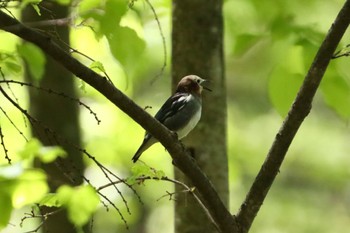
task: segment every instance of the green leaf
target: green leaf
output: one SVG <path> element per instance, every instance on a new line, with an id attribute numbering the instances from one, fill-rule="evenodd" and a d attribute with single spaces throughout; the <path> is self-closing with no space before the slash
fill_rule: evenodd
<path id="1" fill-rule="evenodd" d="M 31 74 L 36 82 L 40 81 L 44 73 L 45 69 L 45 64 L 46 60 L 43 52 L 36 46 L 30 43 L 21 43 L 23 44 L 17 46 L 17 50 L 18 52 L 27 63 L 28 65 L 30 74 Z"/>
<path id="2" fill-rule="evenodd" d="M 52 207 L 61 207 L 62 205 L 62 204 L 59 200 L 58 195 L 55 193 L 47 193 L 42 199 L 39 203 L 39 205 L 43 206 Z"/>
<path id="3" fill-rule="evenodd" d="M 23 148 L 19 153 L 22 159 L 34 159 L 34 158 L 38 153 L 41 147 L 43 147 L 43 146 L 39 140 L 35 138 L 32 138 L 27 142 Z"/>
<path id="4" fill-rule="evenodd" d="M 57 192 L 59 200 L 67 209 L 68 213 L 68 217 L 72 223 L 79 227 L 80 227 L 87 223 L 93 214 L 96 210 L 99 203 L 99 198 L 95 190 L 91 186 L 87 185 L 88 186 L 71 187 L 64 185 L 59 188 Z"/>
<path id="5" fill-rule="evenodd" d="M 21 163 L 14 163 L 14 164 L 2 166 L 0 166 L 0 181 L 3 179 L 13 179 L 19 177 L 22 173 L 23 175 L 24 170 Z M 0 186 L 1 188 L 1 184 Z"/>
<path id="6" fill-rule="evenodd" d="M 57 146 L 43 146 L 41 142 L 37 139 L 33 138 L 27 142 L 22 151 L 19 152 L 19 155 L 24 159 L 34 159 L 35 157 L 39 158 L 42 162 L 47 163 L 53 162 L 57 157 L 66 157 L 67 154 L 61 147 Z"/>
<path id="7" fill-rule="evenodd" d="M 118 26 L 114 31 L 106 35 L 109 43 L 112 54 L 124 67 L 128 71 L 132 69 L 137 64 L 140 57 L 145 48 L 145 41 L 138 37 L 135 31 L 130 28 Z"/>
<path id="8" fill-rule="evenodd" d="M 41 0 L 22 0 L 20 5 L 20 9 L 24 9 L 26 6 L 30 4 L 39 16 L 41 15 L 40 8 L 38 6 L 39 3 L 43 1 Z"/>
<path id="9" fill-rule="evenodd" d="M 156 170 L 144 164 L 135 164 L 131 169 L 132 175 L 127 179 L 127 183 L 131 185 L 132 185 L 136 183 L 136 178 L 144 176 L 155 177 L 159 179 L 160 179 L 165 176 L 165 175 L 164 171 L 160 170 Z"/>
<path id="10" fill-rule="evenodd" d="M 1 50 L 0 55 L 0 66 L 2 66 L 9 71 L 15 74 L 19 74 L 22 70 L 22 65 L 18 58 L 19 57 L 13 54 L 15 53 L 6 52 L 2 52 Z"/>
<path id="11" fill-rule="evenodd" d="M 85 93 L 86 93 L 86 83 L 84 81 L 80 80 L 79 85 L 79 89 Z"/>
<path id="12" fill-rule="evenodd" d="M 287 114 L 298 91 L 303 80 L 306 71 L 304 66 L 303 59 L 303 48 L 300 46 L 292 46 L 285 54 L 285 59 L 281 59 L 280 63 L 274 69 L 270 76 L 268 89 L 269 97 L 272 103 L 278 112 L 283 116 Z"/>
<path id="13" fill-rule="evenodd" d="M 46 182 L 46 177 L 45 173 L 39 170 L 28 170 L 23 173 L 17 180 L 17 184 L 13 192 L 12 197 L 12 205 L 16 208 L 20 208 L 28 204 L 32 204 L 41 200 L 46 193 L 48 192 L 49 188 Z"/>
<path id="14" fill-rule="evenodd" d="M 148 166 L 144 164 L 134 164 L 136 165 L 132 166 L 131 171 L 133 176 L 137 177 L 142 176 L 153 176 L 154 174 L 153 170 Z"/>
<path id="15" fill-rule="evenodd" d="M 350 86 L 348 82 L 331 66 L 327 72 L 326 76 L 322 82 L 320 87 L 325 101 L 327 105 L 334 109 L 339 115 L 345 119 L 349 119 L 350 115 Z"/>
<path id="16" fill-rule="evenodd" d="M 0 191 L 0 204 L 1 208 L 0 221 L 0 230 L 8 225 L 10 220 L 11 214 L 13 208 L 11 204 L 11 197 L 7 194 Z"/>
<path id="17" fill-rule="evenodd" d="M 41 16 L 40 7 L 39 9 L 38 4 L 31 4 L 31 5 L 38 15 Z"/>
<path id="18" fill-rule="evenodd" d="M 155 173 L 155 178 L 156 176 L 159 180 L 160 179 L 165 176 L 165 172 L 161 170 L 157 170 Z"/>
<path id="19" fill-rule="evenodd" d="M 44 146 L 46 147 L 41 147 L 39 151 L 38 152 L 37 156 L 42 162 L 47 163 L 53 162 L 57 157 L 66 157 L 67 155 L 67 153 L 61 147 L 57 146 Z"/>
<path id="20" fill-rule="evenodd" d="M 100 72 L 104 72 L 104 73 L 106 72 L 104 67 L 102 63 L 98 61 L 95 61 L 90 64 L 90 68 L 96 71 Z"/>
<path id="21" fill-rule="evenodd" d="M 22 68 L 18 63 L 10 61 L 5 61 L 4 64 L 7 69 L 12 72 L 16 74 L 19 74 L 22 70 Z"/>
<path id="22" fill-rule="evenodd" d="M 99 0 L 83 0 L 85 1 L 80 1 L 78 5 L 78 10 L 80 15 L 81 15 L 85 14 L 93 9 L 97 8 L 101 3 L 101 1 Z"/>

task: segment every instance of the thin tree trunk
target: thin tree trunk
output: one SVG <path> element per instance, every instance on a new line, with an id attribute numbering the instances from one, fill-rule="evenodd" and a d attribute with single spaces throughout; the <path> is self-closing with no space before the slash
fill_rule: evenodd
<path id="1" fill-rule="evenodd" d="M 33 136 L 41 140 L 44 145 L 56 145 L 62 137 L 74 145 L 79 146 L 81 142 L 78 120 L 78 109 L 77 104 L 61 97 L 40 92 L 36 90 L 29 89 L 30 108 L 30 114 L 57 133 L 53 135 L 44 128 L 36 127 L 32 129 Z M 81 173 L 83 172 L 83 166 L 82 155 L 71 147 L 63 146 L 68 155 L 66 159 L 61 159 L 49 164 L 42 164 L 37 161 L 37 166 L 43 168 L 47 174 L 51 193 L 55 192 L 58 187 L 63 184 L 74 185 L 78 185 L 82 183 Z M 39 84 L 40 86 L 53 89 L 72 97 L 76 96 L 72 74 L 65 69 L 50 57 L 46 56 L 45 72 Z M 22 18 L 24 22 L 32 22 L 42 20 L 48 20 L 67 17 L 68 13 L 68 6 L 57 5 L 52 2 L 42 2 L 41 16 L 38 16 L 31 6 L 22 11 Z M 62 211 L 48 217 L 43 226 L 43 231 L 53 233 L 72 233 L 76 232 L 74 225 L 70 223 L 65 212 Z M 41 28 L 41 29 L 51 33 L 55 33 L 60 39 L 69 45 L 69 25 L 65 26 Z M 32 83 L 35 82 L 27 68 L 25 74 L 26 80 Z M 43 208 L 43 212 L 50 212 L 55 209 L 50 208 Z"/>
<path id="2" fill-rule="evenodd" d="M 203 92 L 203 102 L 202 117 L 195 130 L 190 133 L 184 141 L 186 147 L 190 149 L 195 159 L 214 185 L 223 201 L 228 207 L 228 171 L 226 137 L 226 94 L 224 72 L 223 43 L 223 32 L 222 1 L 212 0 L 207 1 L 201 0 L 173 0 L 173 7 L 172 55 L 172 69 L 173 89 L 182 77 L 189 74 L 195 74 L 203 78 L 211 81 L 210 85 L 213 92 Z M 175 206 L 175 233 L 195 233 L 216 232 L 216 230 L 206 216 L 203 211 L 190 195 L 185 195 L 179 194 Z M 182 173 L 175 168 L 175 178 L 189 183 Z M 182 191 L 177 186 L 176 191 Z"/>

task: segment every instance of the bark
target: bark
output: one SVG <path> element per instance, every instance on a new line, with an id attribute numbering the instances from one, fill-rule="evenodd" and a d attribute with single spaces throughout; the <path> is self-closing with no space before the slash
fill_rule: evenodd
<path id="1" fill-rule="evenodd" d="M 81 144 L 80 132 L 78 118 L 78 108 L 76 104 L 69 100 L 35 90 L 36 89 L 29 89 L 29 99 L 30 103 L 29 110 L 30 114 L 42 122 L 56 132 L 58 136 L 64 138 L 71 143 L 77 146 Z M 42 164 L 37 160 L 37 166 L 45 170 L 48 177 L 48 182 L 51 192 L 55 192 L 58 187 L 64 184 L 74 185 L 78 185 L 82 183 L 81 173 L 83 172 L 83 163 L 81 153 L 71 147 L 63 147 L 69 156 L 64 159 L 59 159 L 52 163 L 48 164 Z M 50 57 L 46 55 L 45 71 L 39 85 L 43 87 L 48 88 L 64 93 L 69 96 L 76 97 L 76 92 L 73 79 L 72 74 L 57 63 Z M 31 6 L 22 11 L 22 18 L 24 22 L 31 22 L 47 20 L 54 18 L 64 18 L 68 16 L 68 6 L 62 6 L 49 2 L 43 2 L 40 7 L 44 7 L 41 11 L 41 17 L 36 13 Z M 44 232 L 58 233 L 61 232 L 74 233 L 76 230 L 73 224 L 68 219 L 65 211 L 61 211 L 53 215 L 49 215 L 48 219 L 44 223 L 43 228 Z M 32 131 L 33 136 L 39 139 L 45 145 L 56 145 L 59 143 L 56 136 L 47 133 L 45 128 L 35 127 Z M 69 26 L 67 23 L 65 26 L 40 28 L 48 32 L 57 32 L 57 36 L 64 42 L 69 44 Z M 34 84 L 35 80 L 31 75 L 27 68 L 25 72 L 25 79 Z M 43 208 L 43 213 L 54 211 L 54 208 Z M 67 48 L 63 50 L 67 51 Z"/>
<path id="2" fill-rule="evenodd" d="M 175 88 L 178 81 L 184 76 L 190 74 L 195 74 L 210 81 L 210 87 L 214 92 L 209 92 L 203 91 L 203 103 L 202 116 L 199 123 L 196 127 L 183 141 L 185 145 L 191 152 L 199 167 L 205 172 L 209 179 L 213 184 L 225 205 L 228 206 L 228 173 L 226 127 L 226 90 L 224 72 L 223 49 L 223 36 L 222 1 L 184 0 L 175 0 L 173 3 L 173 11 L 172 52 L 172 70 L 173 88 Z M 215 232 L 217 231 L 191 195 L 183 195 L 179 194 L 175 203 L 175 232 L 199 232 Z M 189 179 L 184 176 L 182 172 L 175 168 L 175 178 L 189 184 Z M 181 187 L 176 187 L 177 192 L 181 193 Z"/>

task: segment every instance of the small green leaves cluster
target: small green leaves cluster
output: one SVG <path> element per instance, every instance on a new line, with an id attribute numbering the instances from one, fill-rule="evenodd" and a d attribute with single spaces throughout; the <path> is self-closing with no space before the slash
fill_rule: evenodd
<path id="1" fill-rule="evenodd" d="M 143 180 L 139 178 L 148 177 L 152 179 L 159 180 L 164 177 L 165 177 L 165 175 L 164 171 L 160 170 L 157 170 L 148 166 L 147 165 L 142 163 L 137 163 L 139 164 L 135 164 L 131 169 L 132 175 L 128 178 L 126 182 L 130 185 L 133 185 L 142 182 Z"/>
<path id="2" fill-rule="evenodd" d="M 38 139 L 31 139 L 18 154 L 21 160 L 10 165 L 7 164 L 0 167 L 0 204 L 1 208 L 0 221 L 0 229 L 6 227 L 9 222 L 12 211 L 26 206 L 31 206 L 35 204 L 42 206 L 65 208 L 72 223 L 79 228 L 86 224 L 96 210 L 99 203 L 99 198 L 94 188 L 89 185 L 85 185 L 74 187 L 64 185 L 59 188 L 56 193 L 50 193 L 46 174 L 40 169 L 34 167 L 34 160 L 38 159 L 44 163 L 49 163 L 60 157 L 65 157 L 66 153 L 61 147 L 55 146 L 43 146 Z"/>

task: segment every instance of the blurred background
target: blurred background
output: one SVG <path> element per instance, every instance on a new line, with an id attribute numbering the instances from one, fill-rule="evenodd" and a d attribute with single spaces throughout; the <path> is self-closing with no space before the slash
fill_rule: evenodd
<path id="1" fill-rule="evenodd" d="M 233 214 L 237 212 L 259 169 L 290 106 L 319 46 L 343 3 L 339 0 L 323 1 L 310 0 L 306 1 L 299 0 L 291 1 L 228 0 L 224 2 L 226 72 L 228 101 L 228 124 L 230 188 L 230 209 Z M 251 232 L 267 233 L 311 233 L 350 232 L 350 134 L 349 130 L 350 102 L 350 61 L 347 56 L 332 61 L 314 101 L 312 110 L 303 124 L 291 146 L 278 176 L 252 227 Z M 122 17 L 120 25 L 132 28 L 143 42 L 144 51 L 125 62 L 116 59 L 106 38 L 82 24 L 78 24 L 91 9 L 103 9 L 105 1 L 88 0 L 71 7 L 72 16 L 78 15 L 76 26 L 71 28 L 70 38 L 72 47 L 100 62 L 115 85 L 142 107 L 152 106 L 146 110 L 153 115 L 170 94 L 170 87 L 171 1 L 163 0 L 152 2 L 163 32 L 166 46 L 166 66 L 164 72 L 159 75 L 164 64 L 164 44 L 151 8 L 143 1 L 137 1 Z M 141 127 L 86 84 L 76 81 L 76 86 L 82 101 L 90 106 L 102 121 L 99 125 L 88 111 L 81 109 L 80 116 L 83 146 L 102 163 L 121 177 L 131 176 L 131 158 L 143 139 L 144 131 Z M 121 190 L 126 196 L 130 206 L 131 216 L 123 208 L 121 197 L 111 187 L 102 191 L 120 208 L 134 233 L 142 223 L 147 230 L 141 232 L 173 232 L 173 202 L 165 193 L 174 191 L 173 184 L 159 181 L 148 181 L 136 187 L 144 204 L 126 187 L 121 186 Z M 108 211 L 101 205 L 93 219 L 93 232 L 128 232 L 116 211 L 112 209 Z M 172 178 L 173 168 L 170 157 L 161 145 L 157 144 L 147 151 L 141 158 L 147 165 L 163 172 Z M 17 152 L 22 150 L 26 142 L 19 140 L 18 132 L 2 116 L 1 124 L 12 159 L 16 161 Z M 3 232 L 23 232 L 35 228 L 36 221 L 27 222 L 20 228 L 19 221 L 30 208 L 23 208 L 13 212 L 10 224 Z M 86 175 L 97 188 L 109 182 L 89 159 L 84 158 L 87 165 Z M 0 51 L 11 52 L 16 51 L 17 38 L 1 31 Z M 27 135 L 30 129 L 23 127 L 22 116 L 7 103 L 2 106 Z M 22 105 L 28 105 L 26 90 L 21 87 L 13 88 Z M 20 79 L 22 70 L 17 72 L 4 70 L 8 79 Z M 339 49 L 350 43 L 350 34 L 346 33 Z M 92 62 L 78 54 L 73 54 L 88 66 Z M 123 45 L 133 47 L 135 43 L 131 42 Z"/>

